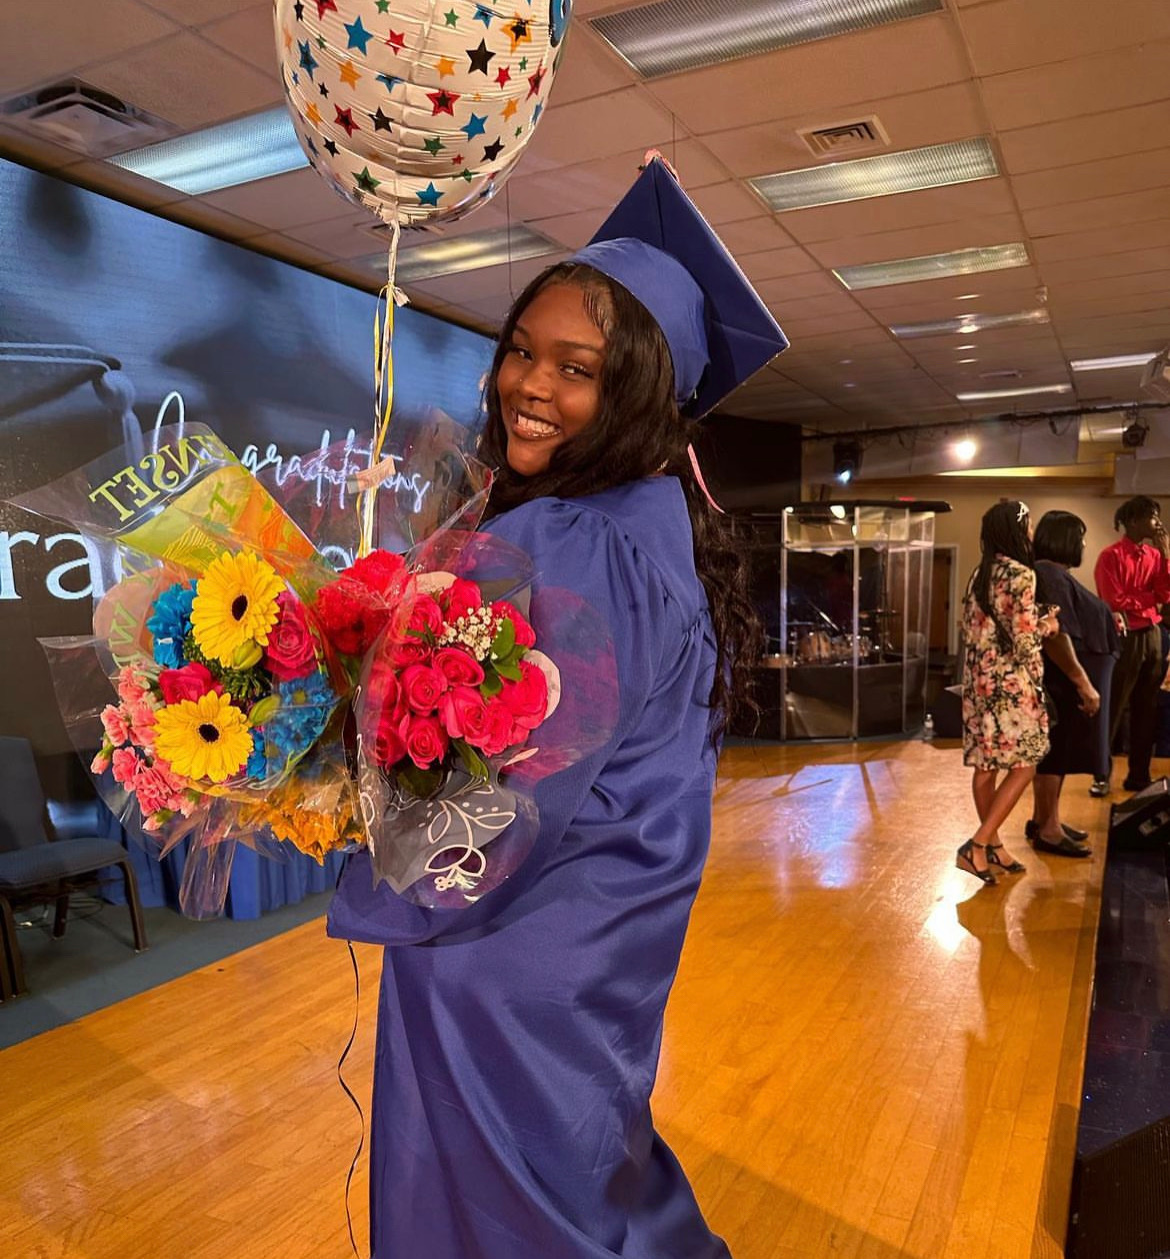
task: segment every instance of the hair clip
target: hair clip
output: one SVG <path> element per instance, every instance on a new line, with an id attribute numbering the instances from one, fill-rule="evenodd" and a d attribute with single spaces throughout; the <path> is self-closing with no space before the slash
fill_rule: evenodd
<path id="1" fill-rule="evenodd" d="M 1018 503 L 1017 520 L 1018 523 L 1022 523 L 1029 517 L 1029 510 L 1027 504 L 1021 501 Z"/>

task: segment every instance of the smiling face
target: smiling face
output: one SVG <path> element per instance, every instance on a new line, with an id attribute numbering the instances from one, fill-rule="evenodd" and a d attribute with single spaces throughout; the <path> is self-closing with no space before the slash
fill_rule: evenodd
<path id="1" fill-rule="evenodd" d="M 601 402 L 600 381 L 606 353 L 606 337 L 587 312 L 585 292 L 572 284 L 554 283 L 540 290 L 521 314 L 500 363 L 496 383 L 501 416 L 507 436 L 506 459 L 511 469 L 522 476 L 538 475 L 547 469 L 554 450 L 596 421 Z"/>

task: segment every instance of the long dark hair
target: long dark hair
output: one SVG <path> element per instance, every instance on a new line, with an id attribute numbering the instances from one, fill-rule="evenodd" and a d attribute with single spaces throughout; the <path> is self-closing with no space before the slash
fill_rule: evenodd
<path id="1" fill-rule="evenodd" d="M 1083 561 L 1086 526 L 1081 518 L 1070 512 L 1056 510 L 1045 513 L 1035 527 L 1033 543 L 1035 561 L 1046 560 L 1076 569 Z"/>
<path id="2" fill-rule="evenodd" d="M 717 644 L 715 679 L 708 702 L 713 711 L 712 739 L 717 742 L 730 720 L 742 713 L 759 714 L 750 692 L 751 670 L 762 652 L 762 627 L 748 596 L 745 568 L 726 521 L 712 509 L 697 482 L 687 449 L 696 428 L 681 417 L 674 396 L 674 374 L 669 349 L 656 321 L 627 290 L 591 267 L 561 262 L 536 277 L 518 297 L 504 324 L 485 389 L 487 418 L 478 456 L 497 470 L 487 512 L 490 517 L 540 497 L 578 498 L 660 473 L 679 478 L 692 527 L 696 571 L 706 593 Z M 553 450 L 547 470 L 527 478 L 511 470 L 506 460 L 507 438 L 497 392 L 497 376 L 520 316 L 538 293 L 550 283 L 570 284 L 583 292 L 587 314 L 606 337 L 606 353 L 600 381 L 600 407 L 595 421 Z"/>
<path id="3" fill-rule="evenodd" d="M 997 503 L 983 515 L 981 527 L 981 560 L 971 579 L 969 590 L 980 608 L 995 624 L 999 644 L 1002 650 L 1011 649 L 1012 639 L 1010 631 L 996 615 L 991 589 L 993 571 L 1000 556 L 1010 558 L 1030 568 L 1034 565 L 1032 545 L 1027 532 L 1028 510 L 1025 504 L 1014 500 Z"/>

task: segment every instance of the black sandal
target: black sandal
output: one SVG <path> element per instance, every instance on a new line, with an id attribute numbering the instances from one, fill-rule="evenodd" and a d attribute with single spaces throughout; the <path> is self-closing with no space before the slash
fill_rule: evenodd
<path id="1" fill-rule="evenodd" d="M 1010 862 L 1005 864 L 998 854 L 1003 848 L 1003 844 L 990 844 L 986 846 L 988 865 L 993 865 L 1007 873 L 1016 874 L 1025 872 L 1026 868 L 1024 864 L 1013 858 Z"/>
<path id="2" fill-rule="evenodd" d="M 973 852 L 976 847 L 986 848 L 985 845 L 976 844 L 975 840 L 971 839 L 960 846 L 956 854 L 956 867 L 973 875 L 987 886 L 996 886 L 997 880 L 990 870 L 980 870 L 975 867 L 973 859 Z"/>

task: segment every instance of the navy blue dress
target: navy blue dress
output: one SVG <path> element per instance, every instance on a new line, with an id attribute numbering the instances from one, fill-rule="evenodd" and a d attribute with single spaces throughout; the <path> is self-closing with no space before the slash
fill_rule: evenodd
<path id="1" fill-rule="evenodd" d="M 653 1128 L 649 1104 L 658 1061 L 664 1011 L 708 848 L 716 757 L 710 745 L 708 702 L 716 651 L 704 591 L 695 574 L 689 518 L 679 481 L 659 476 L 580 500 L 538 499 L 491 521 L 490 530 L 531 554 L 540 585 L 568 587 L 589 602 L 611 627 L 618 660 L 619 720 L 608 745 L 537 785 L 541 832 L 530 857 L 510 879 L 465 910 L 429 910 L 401 900 L 384 884 L 374 891 L 366 855 L 352 858 L 329 913 L 329 934 L 385 945 L 375 1066 L 371 1182 L 372 1259 L 729 1259 L 726 1245 L 708 1230 L 681 1168 Z"/>

